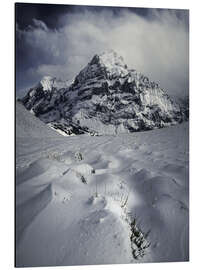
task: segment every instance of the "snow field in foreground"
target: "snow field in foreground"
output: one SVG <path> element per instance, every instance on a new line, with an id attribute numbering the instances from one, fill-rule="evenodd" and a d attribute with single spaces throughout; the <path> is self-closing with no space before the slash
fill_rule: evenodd
<path id="1" fill-rule="evenodd" d="M 189 190 L 188 175 L 188 124 L 184 123 L 178 126 L 152 131 L 114 136 L 107 136 L 91 137 L 86 135 L 71 137 L 64 137 L 58 136 L 46 138 L 18 137 L 16 147 L 16 203 L 17 225 L 16 260 L 17 266 L 41 266 L 95 264 L 171 261 L 186 261 L 189 257 L 189 231 L 188 224 L 189 215 L 188 194 Z M 139 252 L 138 247 L 143 244 L 148 247 Z M 136 225 L 132 227 L 133 220 Z M 140 254 L 136 259 L 136 254 Z"/>

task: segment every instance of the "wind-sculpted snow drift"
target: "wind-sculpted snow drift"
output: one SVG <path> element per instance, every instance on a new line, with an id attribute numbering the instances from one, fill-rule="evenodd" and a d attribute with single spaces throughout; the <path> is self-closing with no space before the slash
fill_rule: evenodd
<path id="1" fill-rule="evenodd" d="M 188 154 L 188 122 L 162 129 L 136 133 L 98 136 L 90 136 L 84 135 L 68 137 L 61 136 L 42 123 L 17 102 L 16 109 L 16 123 L 17 127 L 16 140 L 16 266 L 22 267 L 35 266 L 50 266 L 125 263 L 187 261 L 189 257 L 189 249 Z"/>
<path id="2" fill-rule="evenodd" d="M 156 83 L 149 80 L 149 78 L 135 70 L 129 69 L 121 56 L 117 55 L 118 54 L 111 50 L 104 53 L 94 56 L 84 69 L 82 69 L 72 82 L 68 81 L 63 81 L 46 75 L 34 88 L 30 89 L 22 101 L 26 108 L 32 112 L 44 122 L 64 135 L 91 133 L 94 134 L 115 134 L 154 129 L 169 126 L 186 120 L 188 116 L 182 108 L 168 96 L 164 90 Z"/>

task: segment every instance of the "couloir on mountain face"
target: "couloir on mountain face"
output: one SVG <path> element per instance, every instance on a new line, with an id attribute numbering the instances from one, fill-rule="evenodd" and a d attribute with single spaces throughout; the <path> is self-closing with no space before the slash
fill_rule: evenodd
<path id="1" fill-rule="evenodd" d="M 25 107 L 33 113 L 44 122 L 65 135 L 89 133 L 94 134 L 114 134 L 159 128 L 179 123 L 187 119 L 183 109 L 167 95 L 165 91 L 156 83 L 149 80 L 149 78 L 138 72 L 127 67 L 122 57 L 115 52 L 111 50 L 94 56 L 84 69 L 82 69 L 72 82 L 62 80 L 48 76 L 43 77 L 41 81 L 33 88 L 29 90 L 25 97 L 21 100 Z"/>

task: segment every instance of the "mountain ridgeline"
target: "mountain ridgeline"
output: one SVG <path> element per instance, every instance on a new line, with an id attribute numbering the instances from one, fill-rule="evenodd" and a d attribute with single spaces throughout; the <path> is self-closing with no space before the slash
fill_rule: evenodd
<path id="1" fill-rule="evenodd" d="M 93 135 L 100 134 L 115 134 L 155 129 L 173 125 L 181 122 L 187 120 L 188 116 L 180 105 L 173 101 L 159 85 L 135 70 L 129 69 L 125 63 L 122 57 L 112 50 L 99 55 L 95 55 L 85 68 L 81 70 L 72 82 L 59 80 L 46 75 L 34 88 L 30 89 L 21 101 L 25 107 L 33 113 L 41 120 L 64 135 L 81 134 L 88 133 Z"/>

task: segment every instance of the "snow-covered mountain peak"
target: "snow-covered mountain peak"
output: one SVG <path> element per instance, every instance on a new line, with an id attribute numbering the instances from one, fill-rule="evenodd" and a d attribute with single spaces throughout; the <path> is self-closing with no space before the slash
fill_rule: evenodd
<path id="1" fill-rule="evenodd" d="M 46 91 L 51 91 L 53 86 L 56 79 L 56 78 L 49 76 L 45 76 L 40 80 L 39 85 L 42 86 L 43 90 Z"/>
<path id="2" fill-rule="evenodd" d="M 123 57 L 118 55 L 115 51 L 111 50 L 107 50 L 109 51 L 106 51 L 100 54 L 99 57 L 100 63 L 107 68 L 109 68 L 109 69 L 115 66 L 119 66 L 124 68 L 127 69 L 127 65 L 124 62 L 124 61 Z"/>
<path id="3" fill-rule="evenodd" d="M 100 54 L 94 56 L 91 61 L 89 65 L 96 65 L 101 68 L 104 68 L 107 73 L 110 77 L 116 77 L 120 76 L 123 77 L 128 74 L 128 71 L 126 63 L 124 61 L 123 57 L 119 55 L 113 50 L 108 50 Z"/>
<path id="4" fill-rule="evenodd" d="M 128 68 L 126 64 L 123 59 L 123 57 L 118 55 L 115 51 L 111 50 L 108 50 L 104 52 L 103 53 L 94 55 L 94 56 L 84 69 L 81 70 L 81 71 L 76 78 L 75 81 L 76 84 L 82 84 L 86 81 L 90 79 L 98 78 L 109 79 L 123 78 L 127 76 L 129 72 Z"/>
<path id="5" fill-rule="evenodd" d="M 72 83 L 69 81 L 64 81 L 48 76 L 43 77 L 38 87 L 32 88 L 22 100 L 26 108 L 31 111 L 44 122 L 50 124 L 55 128 L 67 131 L 70 135 L 69 129 L 74 130 L 75 134 L 93 131 L 103 134 L 111 134 L 153 129 L 175 124 L 187 119 L 187 116 L 184 110 L 170 98 L 158 84 L 136 70 L 128 69 L 122 57 L 112 50 L 100 54 L 96 54 L 88 64 L 81 70 Z"/>
<path id="6" fill-rule="evenodd" d="M 58 78 L 47 75 L 45 77 L 44 75 L 36 87 L 39 88 L 39 87 L 42 88 L 43 91 L 47 91 L 58 90 L 64 88 L 66 88 L 71 84 L 72 80 L 71 82 L 67 80 L 64 81 Z"/>
<path id="7" fill-rule="evenodd" d="M 99 58 L 101 66 L 105 67 L 107 72 L 111 75 L 114 76 L 119 76 L 123 77 L 128 74 L 128 71 L 127 66 L 124 61 L 123 57 L 119 55 L 114 51 L 113 50 L 109 50 L 99 55 Z"/>

